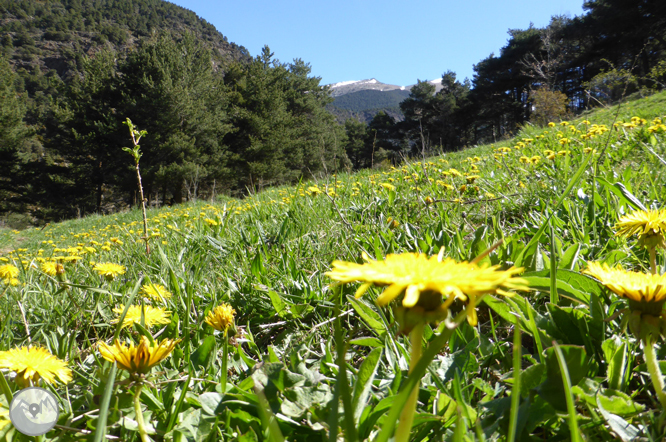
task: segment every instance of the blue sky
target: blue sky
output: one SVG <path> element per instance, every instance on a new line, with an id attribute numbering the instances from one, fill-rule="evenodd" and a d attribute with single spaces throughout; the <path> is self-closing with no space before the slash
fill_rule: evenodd
<path id="1" fill-rule="evenodd" d="M 531 22 L 537 27 L 547 26 L 552 15 L 578 16 L 583 14 L 583 0 L 439 0 L 416 0 L 408 1 L 386 0 L 338 0 L 334 1 L 312 0 L 305 1 L 285 0 L 171 0 L 171 2 L 191 10 L 214 26 L 232 42 L 244 46 L 252 56 L 258 55 L 264 45 L 268 45 L 276 58 L 285 63 L 299 57 L 312 66 L 312 75 L 322 77 L 321 84 L 375 78 L 384 83 L 407 86 L 419 80 L 435 80 L 448 70 L 456 72 L 458 79 L 473 78 L 473 65 L 507 44 L 509 29 L 527 29 Z"/>

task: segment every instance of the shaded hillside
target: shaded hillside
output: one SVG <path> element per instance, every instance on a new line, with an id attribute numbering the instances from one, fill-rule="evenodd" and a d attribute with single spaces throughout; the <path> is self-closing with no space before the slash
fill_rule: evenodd
<path id="1" fill-rule="evenodd" d="M 329 104 L 325 108 L 335 116 L 337 123 L 344 124 L 346 120 L 352 118 L 360 122 L 366 123 L 370 123 L 372 120 L 378 113 L 383 112 L 391 117 L 396 121 L 404 121 L 404 116 L 398 106 L 387 108 L 378 108 L 368 109 L 356 112 L 354 111 L 337 107 L 333 104 Z"/>
<path id="2" fill-rule="evenodd" d="M 354 118 L 362 122 L 369 123 L 376 114 L 382 111 L 393 117 L 397 121 L 402 121 L 404 118 L 399 106 L 402 101 L 410 95 L 409 90 L 404 90 L 396 89 L 387 91 L 371 90 L 362 90 L 338 96 L 328 108 L 336 117 L 337 120 L 342 123 L 349 118 Z"/>
<path id="3" fill-rule="evenodd" d="M 399 108 L 399 103 L 409 96 L 409 90 L 398 90 L 389 91 L 363 90 L 336 97 L 333 103 L 333 105 L 339 108 L 353 111 L 354 112 L 360 112 L 373 109 L 394 108 Z"/>
<path id="4" fill-rule="evenodd" d="M 53 70 L 63 79 L 81 68 L 81 61 L 84 55 L 91 55 L 104 48 L 122 51 L 136 46 L 138 40 L 149 36 L 160 30 L 167 30 L 178 34 L 191 33 L 211 50 L 214 64 L 218 66 L 226 60 L 237 60 L 249 57 L 246 49 L 228 41 L 214 26 L 197 16 L 194 12 L 161 0 L 68 0 L 45 2 L 30 0 L 0 0 L 0 30 L 2 50 L 15 71 L 23 78 L 27 90 L 31 95 L 47 86 L 38 78 Z"/>

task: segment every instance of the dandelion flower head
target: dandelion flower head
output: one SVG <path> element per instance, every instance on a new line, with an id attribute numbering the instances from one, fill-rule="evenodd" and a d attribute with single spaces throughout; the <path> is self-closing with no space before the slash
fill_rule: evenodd
<path id="1" fill-rule="evenodd" d="M 205 322 L 214 328 L 219 331 L 225 331 L 233 324 L 236 311 L 229 305 L 224 303 L 211 310 L 208 314 L 205 320 Z"/>
<path id="2" fill-rule="evenodd" d="M 123 266 L 118 264 L 110 263 L 97 263 L 93 268 L 99 275 L 104 276 L 108 281 L 113 280 L 117 276 L 124 274 L 127 269 Z"/>
<path id="3" fill-rule="evenodd" d="M 384 261 L 373 261 L 364 256 L 367 262 L 363 264 L 339 261 L 332 262 L 333 269 L 325 274 L 333 279 L 344 283 L 358 281 L 363 283 L 356 292 L 356 297 L 360 297 L 371 285 L 388 286 L 377 299 L 378 305 L 385 306 L 404 293 L 402 304 L 405 308 L 421 307 L 425 312 L 445 313 L 456 298 L 468 303 L 468 322 L 474 326 L 477 322 L 475 307 L 476 299 L 482 295 L 493 293 L 511 296 L 510 290 L 527 290 L 527 281 L 513 276 L 521 272 L 523 268 L 514 268 L 504 271 L 498 271 L 499 266 L 485 267 L 474 263 L 460 262 L 448 258 L 440 262 L 437 256 L 428 257 L 420 253 L 388 254 Z"/>
<path id="4" fill-rule="evenodd" d="M 162 285 L 158 284 L 146 284 L 141 286 L 141 293 L 146 296 L 152 299 L 156 300 L 167 299 L 171 298 L 172 294 Z"/>
<path id="5" fill-rule="evenodd" d="M 163 361 L 172 352 L 176 345 L 180 340 L 172 340 L 166 339 L 160 342 L 151 344 L 147 337 L 142 336 L 139 344 L 135 346 L 133 342 L 128 345 L 125 345 L 116 340 L 113 345 L 109 345 L 103 342 L 99 343 L 98 348 L 103 358 L 111 362 L 116 362 L 120 368 L 134 374 L 145 374 L 153 367 Z"/>
<path id="6" fill-rule="evenodd" d="M 666 248 L 664 237 L 666 234 L 666 208 L 659 210 L 640 210 L 624 216 L 619 219 L 615 226 L 616 232 L 616 236 L 621 236 L 628 237 L 635 234 L 639 234 L 639 244 L 649 247 L 653 247 L 660 246 Z"/>
<path id="7" fill-rule="evenodd" d="M 37 385 L 39 379 L 44 379 L 45 382 L 53 384 L 57 378 L 65 384 L 71 382 L 72 378 L 72 373 L 65 362 L 53 355 L 46 349 L 42 347 L 23 346 L 6 351 L 0 351 L 0 368 L 5 368 L 10 370 L 16 372 L 15 382 L 23 388 L 33 385 Z"/>
<path id="8" fill-rule="evenodd" d="M 124 328 L 130 326 L 135 323 L 140 324 L 141 322 L 142 309 L 143 307 L 145 326 L 149 328 L 155 325 L 162 324 L 169 324 L 171 321 L 169 317 L 170 312 L 162 308 L 158 308 L 146 305 L 144 306 L 137 305 L 135 306 L 130 306 L 124 319 L 121 328 Z M 113 309 L 114 313 L 121 315 L 125 308 L 122 304 L 120 307 Z M 118 318 L 110 322 L 113 323 L 118 323 L 119 319 Z"/>
<path id="9" fill-rule="evenodd" d="M 0 279 L 4 279 L 5 283 L 9 283 L 13 279 L 17 277 L 19 273 L 19 269 L 15 266 L 11 264 L 0 265 Z"/>

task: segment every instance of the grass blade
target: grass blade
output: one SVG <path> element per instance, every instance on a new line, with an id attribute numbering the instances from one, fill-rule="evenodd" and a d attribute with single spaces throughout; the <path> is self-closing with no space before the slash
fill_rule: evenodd
<path id="1" fill-rule="evenodd" d="M 512 442 L 516 441 L 518 416 L 520 404 L 520 378 L 521 372 L 522 350 L 521 335 L 520 322 L 516 320 L 514 331 L 513 354 L 513 385 L 511 393 L 511 404 L 509 430 L 507 441 Z"/>
<path id="2" fill-rule="evenodd" d="M 100 405 L 99 416 L 93 442 L 101 442 L 105 439 L 106 433 L 106 425 L 110 402 L 115 383 L 115 378 L 117 367 L 115 361 L 110 367 L 107 379 L 107 384 L 104 391 Z"/>
<path id="3" fill-rule="evenodd" d="M 581 438 L 577 422 L 577 417 L 571 389 L 571 383 L 569 374 L 565 360 L 561 350 L 557 342 L 553 341 L 556 356 L 561 370 L 563 383 L 565 391 L 565 396 L 568 414 L 568 421 L 570 432 L 572 442 L 581 442 Z"/>

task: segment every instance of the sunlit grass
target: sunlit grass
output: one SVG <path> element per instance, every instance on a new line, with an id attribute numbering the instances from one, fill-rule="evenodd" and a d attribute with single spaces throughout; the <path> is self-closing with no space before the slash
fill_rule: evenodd
<path id="1" fill-rule="evenodd" d="M 73 380 L 58 391 L 61 401 L 60 427 L 47 435 L 58 440 L 82 440 L 94 434 L 111 364 L 97 351 L 100 343 L 169 339 L 182 341 L 141 380 L 141 388 L 130 387 L 131 375 L 120 370 L 105 416 L 108 435 L 138 441 L 136 410 L 144 410 L 143 436 L 159 440 L 275 440 L 316 440 L 339 437 L 359 440 L 390 437 L 387 420 L 404 396 L 404 385 L 420 385 L 410 440 L 443 440 L 467 430 L 470 439 L 504 440 L 509 436 L 567 439 L 572 424 L 589 440 L 612 440 L 619 429 L 657 440 L 664 436 L 657 422 L 664 417 L 651 383 L 657 360 L 666 359 L 660 347 L 650 357 L 650 374 L 645 367 L 639 341 L 626 332 L 621 313 L 627 305 L 581 271 L 590 260 L 647 273 L 651 267 L 651 252 L 613 233 L 618 219 L 641 205 L 658 210 L 666 197 L 666 169 L 658 157 L 666 158 L 666 130 L 649 131 L 656 116 L 666 120 L 666 92 L 615 109 L 603 110 L 545 128 L 525 127 L 512 139 L 383 169 L 342 172 L 292 186 L 273 188 L 240 200 L 225 197 L 146 211 L 151 254 L 145 250 L 141 212 L 137 210 L 106 216 L 93 216 L 20 231 L 0 229 L 0 263 L 18 267 L 18 285 L 0 284 L 0 352 L 32 343 L 42 345 L 72 368 Z M 325 275 L 334 260 L 361 263 L 363 253 L 373 260 L 412 251 L 462 261 L 479 257 L 481 265 L 521 266 L 532 291 L 507 298 L 486 296 L 479 304 L 477 327 L 453 318 L 464 314 L 464 302 L 451 302 L 448 323 L 425 325 L 421 333 L 428 365 L 410 370 L 424 375 L 419 381 L 409 380 L 410 352 L 416 344 L 401 334 L 392 309 L 375 304 L 382 287 L 370 287 L 363 298 L 354 298 L 358 285 L 337 286 Z M 226 337 L 205 322 L 221 304 L 235 311 L 235 335 Z M 126 271 L 105 279 L 94 270 L 100 262 L 124 266 Z M 169 324 L 152 321 L 147 305 L 168 310 Z M 151 297 L 140 287 L 147 284 L 162 285 L 172 296 Z M 48 274 L 41 268 L 47 261 L 60 264 L 65 273 Z M 522 351 L 518 352 L 512 334 L 517 320 L 522 332 Z M 664 272 L 664 251 L 657 249 L 655 269 Z M 129 321 L 119 320 L 121 310 L 134 305 Z M 0 422 L 0 441 L 14 431 Z M 520 361 L 520 388 L 511 387 Z M 9 391 L 17 388 L 8 371 L 4 370 Z M 567 375 L 571 395 L 560 394 Z M 576 176 L 580 178 L 566 195 L 562 194 Z M 563 360 L 568 364 L 565 377 L 559 366 Z M 482 253 L 502 239 L 487 256 Z"/>

